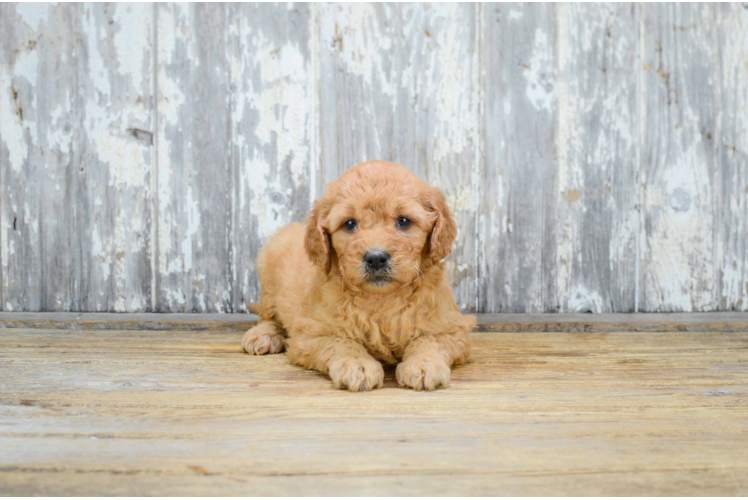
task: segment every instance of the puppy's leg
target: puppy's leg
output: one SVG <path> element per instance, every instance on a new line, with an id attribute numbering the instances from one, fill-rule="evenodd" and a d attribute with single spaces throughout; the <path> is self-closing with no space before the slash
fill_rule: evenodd
<path id="1" fill-rule="evenodd" d="M 467 330 L 450 334 L 424 335 L 415 339 L 409 343 L 404 352 L 403 358 L 396 368 L 396 377 L 400 386 L 412 387 L 416 390 L 433 390 L 439 387 L 447 388 L 451 377 L 451 365 L 463 363 L 469 356 L 472 344 Z"/>
<path id="2" fill-rule="evenodd" d="M 274 322 L 266 320 L 261 320 L 258 324 L 246 332 L 243 338 L 242 343 L 243 350 L 249 354 L 260 355 L 269 353 L 273 354 L 282 352 L 285 348 L 283 331 Z"/>
<path id="3" fill-rule="evenodd" d="M 314 369 L 329 374 L 335 388 L 346 388 L 350 391 L 365 391 L 383 387 L 384 372 L 381 364 L 372 357 L 361 344 L 349 339 L 343 339 L 335 337 L 322 336 L 320 337 L 291 337 L 288 342 L 287 354 L 291 362 L 309 369 Z"/>

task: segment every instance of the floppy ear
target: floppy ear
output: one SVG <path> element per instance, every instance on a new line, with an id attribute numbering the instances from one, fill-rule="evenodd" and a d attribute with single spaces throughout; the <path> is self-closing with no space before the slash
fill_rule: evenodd
<path id="1" fill-rule="evenodd" d="M 322 223 L 323 216 L 322 211 L 323 203 L 319 200 L 314 203 L 313 208 L 309 215 L 305 239 L 305 249 L 311 261 L 316 265 L 321 267 L 325 273 L 330 273 L 332 257 L 330 251 L 330 244 L 329 235 L 324 227 Z"/>
<path id="2" fill-rule="evenodd" d="M 446 203 L 446 200 L 442 192 L 437 188 L 430 188 L 429 197 L 427 204 L 427 208 L 436 213 L 436 219 L 430 237 L 430 257 L 435 264 L 448 255 L 452 250 L 452 245 L 457 235 L 457 228 L 456 223 Z"/>

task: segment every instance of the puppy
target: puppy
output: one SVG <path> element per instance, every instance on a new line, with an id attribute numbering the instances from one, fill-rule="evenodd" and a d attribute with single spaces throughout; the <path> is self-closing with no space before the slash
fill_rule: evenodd
<path id="1" fill-rule="evenodd" d="M 355 166 L 329 185 L 323 198 L 315 202 L 306 225 L 293 223 L 281 229 L 269 240 L 257 259 L 262 291 L 260 303 L 253 305 L 260 318 L 258 324 L 244 335 L 242 348 L 249 354 L 279 353 L 285 349 L 290 361 L 305 368 L 327 373 L 336 387 L 360 392 L 382 387 L 384 376 L 382 363 L 396 365 L 396 379 L 401 386 L 430 390 L 449 385 L 452 365 L 465 362 L 471 351 L 470 333 L 475 325 L 475 317 L 462 315 L 457 307 L 441 260 L 449 253 L 457 233 L 456 224 L 439 189 L 431 188 L 401 165 L 382 161 L 368 161 Z"/>

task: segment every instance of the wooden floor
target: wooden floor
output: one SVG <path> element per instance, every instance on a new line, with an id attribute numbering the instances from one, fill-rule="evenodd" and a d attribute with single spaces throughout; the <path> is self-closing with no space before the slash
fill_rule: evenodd
<path id="1" fill-rule="evenodd" d="M 243 323 L 180 320 L 154 327 L 153 321 L 74 318 L 51 320 L 2 316 L 0 334 L 0 495 L 748 495 L 748 335 L 743 314 L 699 323 L 704 317 L 678 319 L 678 327 L 655 315 L 646 320 L 669 332 L 534 332 L 539 324 L 561 324 L 548 319 L 514 321 L 527 332 L 475 332 L 472 362 L 454 370 L 451 388 L 428 393 L 398 388 L 389 370 L 384 390 L 356 394 L 334 390 L 325 376 L 290 365 L 284 354 L 253 358 L 240 352 Z M 505 330 L 499 317 L 481 320 L 483 330 Z M 615 325 L 627 330 L 625 318 L 617 317 Z M 606 331 L 601 325 L 581 329 Z M 704 323 L 722 331 L 704 330 Z"/>

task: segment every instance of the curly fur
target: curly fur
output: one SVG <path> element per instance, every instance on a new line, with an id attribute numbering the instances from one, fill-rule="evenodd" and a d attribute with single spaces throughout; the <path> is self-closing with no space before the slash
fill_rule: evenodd
<path id="1" fill-rule="evenodd" d="M 245 334 L 242 347 L 249 354 L 275 353 L 285 349 L 290 362 L 329 374 L 334 386 L 354 391 L 375 389 L 382 386 L 384 377 L 383 364 L 397 364 L 396 377 L 401 386 L 430 390 L 449 385 L 451 366 L 467 361 L 471 347 L 470 332 L 475 324 L 474 316 L 463 316 L 457 307 L 441 260 L 450 252 L 458 229 L 440 190 L 431 188 L 401 165 L 382 161 L 370 161 L 355 166 L 330 185 L 322 199 L 316 202 L 305 225 L 294 223 L 284 227 L 269 240 L 257 260 L 262 289 L 260 304 L 251 305 L 260 317 L 259 323 Z M 391 263 L 390 282 L 374 283 L 368 280 L 362 256 L 372 248 L 389 251 Z M 413 222 L 409 228 L 396 227 L 397 217 L 406 217 Z M 342 226 L 349 219 L 357 220 L 359 226 L 352 232 Z"/>

